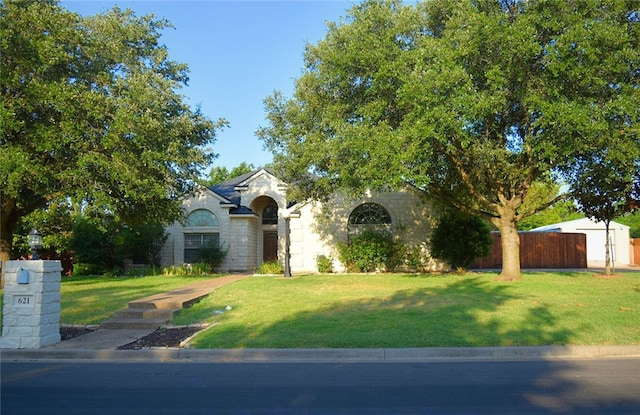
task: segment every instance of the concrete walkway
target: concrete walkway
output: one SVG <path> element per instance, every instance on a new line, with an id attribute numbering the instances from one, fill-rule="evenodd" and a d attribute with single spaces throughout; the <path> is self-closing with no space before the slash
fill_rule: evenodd
<path id="1" fill-rule="evenodd" d="M 192 304 L 220 287 L 249 277 L 249 275 L 229 275 L 187 285 L 161 294 L 154 295 L 130 302 L 128 307 L 144 310 L 177 310 Z M 158 327 L 168 321 L 159 321 L 150 327 L 134 328 L 119 328 L 103 328 L 103 324 L 98 330 L 40 349 L 41 350 L 110 350 L 131 343 L 155 331 Z"/>

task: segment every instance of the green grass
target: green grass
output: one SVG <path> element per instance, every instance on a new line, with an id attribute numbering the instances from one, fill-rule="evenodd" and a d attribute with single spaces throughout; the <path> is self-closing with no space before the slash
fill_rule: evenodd
<path id="1" fill-rule="evenodd" d="M 174 324 L 208 322 L 216 324 L 190 343 L 197 348 L 217 348 L 420 347 L 540 345 L 640 344 L 640 273 L 624 274 L 619 278 L 603 279 L 594 277 L 593 273 L 525 273 L 522 282 L 496 282 L 496 274 L 436 275 L 362 275 L 306 276 L 289 279 L 269 277 L 255 277 L 224 287 L 191 308 L 181 312 Z M 223 310 L 228 304 L 232 309 L 221 314 L 215 310 Z"/>
<path id="2" fill-rule="evenodd" d="M 213 278 L 209 276 L 161 276 L 139 277 L 107 277 L 101 276 L 63 277 L 61 284 L 61 324 L 97 324 L 111 317 L 114 312 L 127 307 L 128 302 L 166 291 L 198 281 Z M 4 298 L 3 291 L 0 291 L 0 298 Z"/>
<path id="3" fill-rule="evenodd" d="M 196 348 L 395 347 L 494 346 L 525 345 L 619 345 L 640 344 L 640 273 L 626 273 L 616 278 L 596 278 L 593 273 L 541 273 L 525 273 L 522 282 L 500 282 L 493 273 L 434 275 L 311 275 L 291 278 L 271 277 L 253 277 L 222 287 L 192 307 L 181 312 L 174 320 L 174 324 L 215 323 L 190 343 Z M 66 324 L 96 324 L 109 318 L 115 311 L 125 308 L 129 301 L 162 292 L 209 277 L 181 277 L 156 276 L 135 278 L 80 277 L 64 278 L 62 284 L 61 323 Z"/>

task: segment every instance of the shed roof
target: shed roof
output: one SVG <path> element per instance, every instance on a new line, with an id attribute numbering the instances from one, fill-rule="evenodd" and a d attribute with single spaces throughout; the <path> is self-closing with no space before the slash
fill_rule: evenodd
<path id="1" fill-rule="evenodd" d="M 590 218 L 584 218 L 568 221 L 547 225 L 536 228 L 530 230 L 530 232 L 564 232 L 577 229 L 605 229 L 605 223 L 596 221 Z M 609 228 L 630 228 L 630 227 L 617 222 L 611 221 Z"/>

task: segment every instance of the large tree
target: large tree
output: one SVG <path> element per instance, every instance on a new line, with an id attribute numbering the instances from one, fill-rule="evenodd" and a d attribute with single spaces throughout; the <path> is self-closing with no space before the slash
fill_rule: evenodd
<path id="1" fill-rule="evenodd" d="M 167 48 L 159 42 L 160 32 L 171 25 L 152 16 L 137 17 L 129 10 L 114 9 L 98 15 L 84 18 L 61 7 L 53 0 L 0 1 L 0 92 L 2 97 L 0 116 L 2 134 L 0 141 L 0 259 L 8 259 L 15 228 L 20 219 L 54 199 L 65 196 L 118 215 L 130 222 L 138 219 L 168 221 L 179 214 L 180 199 L 191 191 L 200 172 L 215 156 L 209 147 L 215 141 L 215 132 L 225 124 L 224 120 L 212 121 L 187 105 L 178 90 L 188 82 L 188 66 L 169 60 Z"/>
<path id="2" fill-rule="evenodd" d="M 296 82 L 294 96 L 288 98 L 277 92 L 265 100 L 270 124 L 257 132 L 274 154 L 275 168 L 305 196 L 319 197 L 337 188 L 354 190 L 394 187 L 410 181 L 426 195 L 490 221 L 501 231 L 503 252 L 502 279 L 520 279 L 518 221 L 553 203 L 555 198 L 541 198 L 532 203 L 529 193 L 534 185 L 545 187 L 564 164 L 602 144 L 599 136 L 625 133 L 628 140 L 637 140 L 640 102 L 640 57 L 637 1 L 496 0 L 476 1 L 432 0 L 409 6 L 394 0 L 370 1 L 354 6 L 345 19 L 329 25 L 325 39 L 305 49 L 305 70 Z"/>

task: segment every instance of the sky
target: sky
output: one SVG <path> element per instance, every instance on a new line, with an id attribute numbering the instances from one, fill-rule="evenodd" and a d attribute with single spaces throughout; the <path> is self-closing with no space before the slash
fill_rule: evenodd
<path id="1" fill-rule="evenodd" d="M 326 22 L 338 22 L 355 3 L 342 0 L 269 0 L 255 1 L 233 0 L 146 0 L 126 1 L 104 0 L 64 0 L 59 4 L 67 9 L 85 16 L 95 14 L 112 8 L 116 5 L 122 9 L 131 9 L 139 16 L 149 14 L 168 19 L 176 28 L 163 30 L 160 42 L 167 46 L 171 60 L 187 63 L 190 69 L 190 84 L 180 91 L 186 98 L 186 102 L 194 109 L 199 105 L 203 114 L 213 120 L 224 118 L 229 121 L 229 127 L 219 131 L 213 149 L 219 156 L 213 164 L 230 170 L 243 162 L 259 167 L 271 162 L 272 157 L 255 134 L 259 127 L 268 125 L 263 100 L 277 90 L 290 97 L 294 89 L 294 80 L 302 74 L 304 46 L 308 43 L 314 44 L 323 39 L 327 31 Z"/>

